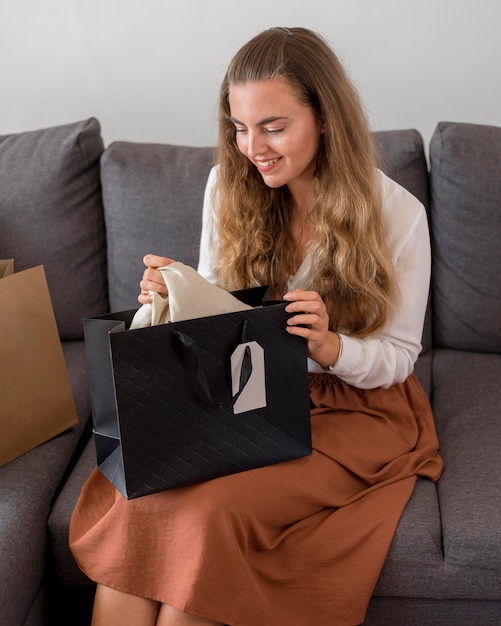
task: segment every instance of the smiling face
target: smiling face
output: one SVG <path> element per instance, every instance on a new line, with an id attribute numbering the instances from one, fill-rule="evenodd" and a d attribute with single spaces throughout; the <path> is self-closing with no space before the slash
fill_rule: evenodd
<path id="1" fill-rule="evenodd" d="M 288 81 L 279 76 L 269 80 L 231 84 L 229 90 L 230 115 L 236 130 L 236 139 L 238 148 L 256 167 L 269 187 L 276 188 L 287 185 L 294 197 L 311 189 L 316 162 L 316 157 L 322 132 L 322 124 L 310 106 L 300 101 L 296 91 Z"/>

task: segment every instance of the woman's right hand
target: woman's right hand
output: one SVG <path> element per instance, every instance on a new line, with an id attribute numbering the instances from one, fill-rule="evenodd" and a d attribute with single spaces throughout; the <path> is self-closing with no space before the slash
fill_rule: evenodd
<path id="1" fill-rule="evenodd" d="M 152 302 L 152 297 L 150 292 L 155 292 L 163 295 L 167 295 L 167 289 L 161 273 L 158 269 L 174 262 L 173 259 L 168 258 L 152 254 L 147 254 L 143 259 L 146 268 L 143 274 L 143 278 L 140 282 L 140 293 L 137 300 L 142 304 L 147 304 Z"/>

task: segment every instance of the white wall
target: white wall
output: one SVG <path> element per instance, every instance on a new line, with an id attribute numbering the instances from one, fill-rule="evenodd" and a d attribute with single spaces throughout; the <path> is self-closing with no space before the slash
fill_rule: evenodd
<path id="1" fill-rule="evenodd" d="M 199 0 L 0 0 L 0 135 L 97 116 L 101 123 L 105 143 L 115 140 L 166 142 L 190 145 L 212 145 L 216 137 L 216 107 L 219 84 L 229 59 L 246 40 L 265 28 L 277 25 L 310 27 L 324 35 L 344 61 L 360 91 L 374 130 L 416 127 L 428 141 L 437 122 L 447 120 L 501 125 L 501 2 L 495 0 Z"/>

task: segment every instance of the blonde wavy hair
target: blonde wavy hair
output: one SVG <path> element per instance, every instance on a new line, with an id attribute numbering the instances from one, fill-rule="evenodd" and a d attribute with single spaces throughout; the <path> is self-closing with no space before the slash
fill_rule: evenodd
<path id="1" fill-rule="evenodd" d="M 231 85 L 283 77 L 294 87 L 300 100 L 310 106 L 322 122 L 324 131 L 318 153 L 314 181 L 314 197 L 310 217 L 315 227 L 307 249 L 312 261 L 311 283 L 308 288 L 319 292 L 327 307 L 332 331 L 340 328 L 361 338 L 381 329 L 389 314 L 396 291 L 396 281 L 383 229 L 374 146 L 360 100 L 336 55 L 321 36 L 305 28 L 273 28 L 261 33 L 244 45 L 231 61 L 221 86 L 220 97 L 218 162 L 220 168 L 217 187 L 219 253 L 218 282 L 228 290 L 260 285 L 270 285 L 276 297 L 281 297 L 287 290 L 287 282 L 294 269 L 295 246 L 290 233 L 292 199 L 287 187 L 273 189 L 266 186 L 256 168 L 237 148 L 235 126 L 230 119 L 229 94 Z"/>

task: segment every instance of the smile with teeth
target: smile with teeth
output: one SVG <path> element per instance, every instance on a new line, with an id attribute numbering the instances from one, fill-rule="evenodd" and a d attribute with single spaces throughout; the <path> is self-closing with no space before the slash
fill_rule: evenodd
<path id="1" fill-rule="evenodd" d="M 277 158 L 266 161 L 259 161 L 258 164 L 259 167 L 268 167 L 275 164 L 277 161 L 278 163 L 279 158 L 277 156 Z"/>
<path id="2" fill-rule="evenodd" d="M 258 169 L 263 170 L 263 171 L 272 166 L 279 161 L 280 161 L 281 157 L 277 157 L 274 159 L 269 159 L 266 161 L 256 161 L 256 165 Z"/>

